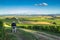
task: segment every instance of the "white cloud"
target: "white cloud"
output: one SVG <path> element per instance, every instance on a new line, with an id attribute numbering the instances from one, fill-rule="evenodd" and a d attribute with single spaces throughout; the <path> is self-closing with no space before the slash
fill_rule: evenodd
<path id="1" fill-rule="evenodd" d="M 35 4 L 35 6 L 48 6 L 48 4 L 44 2 L 43 3 Z"/>
<path id="2" fill-rule="evenodd" d="M 41 3 L 40 5 L 43 6 L 47 6 L 49 4 L 45 3 Z"/>

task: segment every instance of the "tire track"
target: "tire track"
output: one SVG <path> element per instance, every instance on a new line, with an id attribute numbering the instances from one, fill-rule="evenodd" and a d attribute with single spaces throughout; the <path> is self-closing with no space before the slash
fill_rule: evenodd
<path id="1" fill-rule="evenodd" d="M 31 33 L 39 40 L 60 40 L 60 37 L 53 35 L 42 32 L 34 31 L 26 29 L 20 29 Z"/>

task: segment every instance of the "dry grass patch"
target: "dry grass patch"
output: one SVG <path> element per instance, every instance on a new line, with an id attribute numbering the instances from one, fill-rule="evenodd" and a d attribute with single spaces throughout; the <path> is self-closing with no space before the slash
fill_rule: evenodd
<path id="1" fill-rule="evenodd" d="M 50 24 L 52 23 L 46 22 L 31 22 L 31 24 Z"/>

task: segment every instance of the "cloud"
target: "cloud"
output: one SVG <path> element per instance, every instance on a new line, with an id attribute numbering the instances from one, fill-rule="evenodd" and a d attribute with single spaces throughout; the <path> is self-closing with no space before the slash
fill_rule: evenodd
<path id="1" fill-rule="evenodd" d="M 49 4 L 45 3 L 42 3 L 38 5 L 42 6 L 47 6 Z"/>
<path id="2" fill-rule="evenodd" d="M 35 4 L 35 6 L 48 6 L 48 4 L 44 2 L 43 3 Z"/>

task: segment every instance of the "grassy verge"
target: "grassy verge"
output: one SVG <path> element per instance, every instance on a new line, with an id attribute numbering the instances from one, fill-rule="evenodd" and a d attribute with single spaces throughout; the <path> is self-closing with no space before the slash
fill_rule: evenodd
<path id="1" fill-rule="evenodd" d="M 24 40 L 39 40 L 35 37 L 34 36 L 34 35 L 29 32 L 24 31 L 19 29 L 20 33 L 22 33 L 22 34 L 24 38 Z"/>
<path id="2" fill-rule="evenodd" d="M 17 40 L 16 36 L 11 32 L 11 28 L 7 27 L 6 29 L 5 27 L 5 39 L 8 40 Z"/>
<path id="3" fill-rule="evenodd" d="M 35 30 L 33 31 L 44 32 L 48 34 L 54 35 L 60 37 L 60 33 L 51 32 L 51 31 L 39 30 Z M 29 29 L 32 30 L 34 29 Z"/>
<path id="4" fill-rule="evenodd" d="M 60 33 L 58 33 L 47 31 L 38 30 L 36 31 L 44 32 L 48 34 L 55 35 L 55 36 L 59 36 L 60 38 Z"/>
<path id="5" fill-rule="evenodd" d="M 16 30 L 20 32 L 18 33 L 19 32 L 15 33 L 11 33 L 11 29 L 12 28 L 9 27 L 5 28 L 5 30 L 6 36 L 5 34 L 6 40 L 18 40 L 16 36 L 14 35 L 18 34 L 23 40 L 37 40 L 35 36 L 34 38 L 34 35 L 28 32 L 21 30 L 19 28 Z"/>

